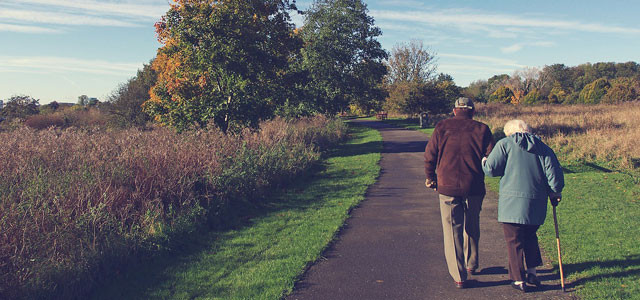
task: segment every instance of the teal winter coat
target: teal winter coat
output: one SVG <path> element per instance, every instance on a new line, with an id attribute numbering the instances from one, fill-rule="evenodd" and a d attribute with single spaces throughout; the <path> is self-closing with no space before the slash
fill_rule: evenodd
<path id="1" fill-rule="evenodd" d="M 546 216 L 547 198 L 551 192 L 560 193 L 564 186 L 564 178 L 561 166 L 553 150 L 541 141 L 538 136 L 528 133 L 515 133 L 499 141 L 483 164 L 483 171 L 488 176 L 502 176 L 500 183 L 498 211 L 498 222 L 534 225 L 543 225 Z"/>

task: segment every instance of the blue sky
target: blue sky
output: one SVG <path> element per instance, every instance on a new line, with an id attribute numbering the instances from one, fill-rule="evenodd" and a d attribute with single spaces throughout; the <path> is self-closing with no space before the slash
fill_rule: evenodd
<path id="1" fill-rule="evenodd" d="M 640 1 L 458 1 L 370 0 L 365 1 L 383 34 L 379 39 L 385 49 L 390 50 L 395 45 L 412 40 L 420 40 L 437 55 L 438 71 L 452 75 L 458 85 L 465 86 L 476 80 L 525 68 L 561 63 L 572 66 L 588 62 L 610 61 L 615 62 L 640 61 L 640 22 L 637 14 L 640 10 Z M 154 57 L 159 44 L 156 40 L 153 25 L 169 7 L 169 0 L 0 0 L 0 99 L 6 99 L 14 95 L 24 94 L 32 96 L 44 104 L 54 100 L 61 102 L 75 102 L 83 94 L 103 100 L 119 85 L 136 74 L 137 69 Z M 298 6 L 304 10 L 311 1 L 299 1 Z M 301 17 L 293 16 L 296 23 L 301 25 Z"/>

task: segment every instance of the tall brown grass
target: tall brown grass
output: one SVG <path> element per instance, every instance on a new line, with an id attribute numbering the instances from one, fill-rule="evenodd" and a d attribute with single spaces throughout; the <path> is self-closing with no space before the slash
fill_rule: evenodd
<path id="1" fill-rule="evenodd" d="M 552 105 L 538 106 L 488 105 L 478 105 L 476 119 L 488 124 L 494 132 L 501 131 L 504 124 L 510 119 L 521 119 L 528 123 L 542 139 L 565 159 L 576 160 L 599 161 L 612 164 L 616 167 L 622 169 L 633 169 L 639 167 L 640 155 L 640 102 L 627 102 L 614 105 L 609 104 L 589 105 Z"/>
<path id="2" fill-rule="evenodd" d="M 215 224 L 224 218 L 234 203 L 257 200 L 271 186 L 282 183 L 308 168 L 319 156 L 319 150 L 337 142 L 345 136 L 345 125 L 339 121 L 317 117 L 293 122 L 278 120 L 266 122 L 258 132 L 246 131 L 240 135 L 228 136 L 214 130 L 179 133 L 163 128 L 147 131 L 133 129 L 110 132 L 98 130 L 64 129 L 34 130 L 26 127 L 0 134 L 3 145 L 0 152 L 0 298 L 45 298 L 53 295 L 57 298 L 75 298 L 85 292 L 97 270 L 133 254 L 161 248 L 173 234 L 191 230 L 199 224 Z"/>

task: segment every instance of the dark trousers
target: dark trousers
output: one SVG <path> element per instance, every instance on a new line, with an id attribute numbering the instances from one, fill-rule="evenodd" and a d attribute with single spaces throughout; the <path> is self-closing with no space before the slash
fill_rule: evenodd
<path id="1" fill-rule="evenodd" d="M 508 223 L 502 223 L 507 248 L 509 263 L 509 267 L 508 269 L 511 281 L 524 281 L 525 269 L 524 261 L 526 261 L 527 268 L 536 267 L 542 265 L 542 260 L 536 233 L 540 225 L 528 225 Z"/>

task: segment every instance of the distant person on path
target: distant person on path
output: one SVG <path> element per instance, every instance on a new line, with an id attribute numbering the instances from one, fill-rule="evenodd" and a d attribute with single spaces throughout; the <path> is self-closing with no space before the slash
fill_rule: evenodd
<path id="1" fill-rule="evenodd" d="M 545 221 L 548 197 L 552 205 L 556 206 L 561 199 L 561 193 L 564 186 L 564 178 L 561 166 L 553 150 L 541 141 L 539 137 L 531 133 L 531 129 L 523 120 L 511 120 L 506 123 L 504 127 L 505 138 L 499 141 L 488 157 L 483 160 L 483 170 L 487 176 L 501 176 L 499 192 L 498 221 L 502 223 L 505 239 L 507 245 L 509 264 L 508 268 L 512 287 L 523 292 L 528 290 L 527 282 L 539 288 L 541 284 L 536 274 L 536 267 L 542 265 L 542 261 L 536 233 L 538 229 Z M 526 278 L 523 257 L 526 262 Z"/>
<path id="2" fill-rule="evenodd" d="M 441 215 L 443 228 L 445 257 L 449 272 L 453 279 L 457 288 L 466 288 L 467 273 L 474 274 L 478 268 L 478 245 L 480 236 L 479 221 L 479 215 L 485 193 L 484 175 L 481 164 L 481 159 L 490 153 L 495 143 L 490 130 L 488 126 L 472 119 L 475 111 L 473 102 L 467 98 L 458 98 L 455 103 L 453 111 L 454 117 L 438 122 L 426 147 L 424 155 L 425 159 L 426 186 L 435 190 L 439 193 Z"/>

